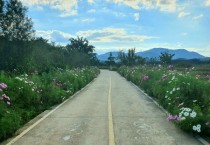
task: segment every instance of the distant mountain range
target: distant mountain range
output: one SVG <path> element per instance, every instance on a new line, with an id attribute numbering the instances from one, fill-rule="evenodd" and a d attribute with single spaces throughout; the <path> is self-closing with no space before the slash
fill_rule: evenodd
<path id="1" fill-rule="evenodd" d="M 146 58 L 154 58 L 154 57 L 158 58 L 161 54 L 161 52 L 167 52 L 171 54 L 175 54 L 176 55 L 172 58 L 175 59 L 202 59 L 206 57 L 196 52 L 188 51 L 184 49 L 178 49 L 174 50 L 165 48 L 152 48 L 152 49 L 140 52 L 137 52 L 136 55 L 139 56 Z M 109 56 L 110 52 L 106 52 L 108 53 L 102 54 L 97 56 L 100 61 L 107 61 L 107 60 Z M 114 57 L 117 57 L 118 56 L 118 52 L 114 51 L 116 52 L 112 52 L 112 56 Z"/>

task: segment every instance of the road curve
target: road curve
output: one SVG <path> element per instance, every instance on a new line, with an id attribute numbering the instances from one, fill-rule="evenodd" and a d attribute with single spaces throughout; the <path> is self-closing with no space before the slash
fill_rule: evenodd
<path id="1" fill-rule="evenodd" d="M 156 105 L 134 86 L 115 72 L 111 72 L 106 70 L 101 70 L 101 73 L 94 82 L 79 93 L 72 99 L 63 104 L 61 107 L 56 110 L 27 132 L 14 141 L 13 145 L 116 145 L 191 145 L 201 145 L 201 143 L 194 138 L 184 133 L 178 129 L 170 122 L 166 122 L 166 116 Z"/>

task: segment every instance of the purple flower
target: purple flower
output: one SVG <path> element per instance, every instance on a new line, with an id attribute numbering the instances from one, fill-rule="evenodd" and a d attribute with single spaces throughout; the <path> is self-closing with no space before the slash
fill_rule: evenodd
<path id="1" fill-rule="evenodd" d="M 145 75 L 143 76 L 143 80 L 148 80 L 149 78 L 149 76 Z"/>
<path id="2" fill-rule="evenodd" d="M 3 83 L 1 83 L 0 86 L 0 88 L 4 89 L 7 88 L 7 85 Z"/>
<path id="3" fill-rule="evenodd" d="M 174 116 L 169 114 L 168 118 L 167 116 L 167 121 L 180 121 L 181 119 L 178 115 L 174 115 Z"/>
<path id="4" fill-rule="evenodd" d="M 210 80 L 210 76 L 208 75 L 205 77 L 209 80 Z"/>

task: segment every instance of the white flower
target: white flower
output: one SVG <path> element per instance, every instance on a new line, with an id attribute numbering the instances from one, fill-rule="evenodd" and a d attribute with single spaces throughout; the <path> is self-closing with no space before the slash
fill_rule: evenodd
<path id="1" fill-rule="evenodd" d="M 180 90 L 180 88 L 177 88 L 177 90 Z"/>
<path id="2" fill-rule="evenodd" d="M 174 87 L 172 91 L 176 91 L 176 89 Z"/>
<path id="3" fill-rule="evenodd" d="M 175 78 L 175 76 L 173 76 L 171 80 L 174 80 Z"/>
<path id="4" fill-rule="evenodd" d="M 201 132 L 201 129 L 199 128 L 197 128 L 197 132 Z"/>
<path id="5" fill-rule="evenodd" d="M 197 128 L 201 128 L 201 125 L 199 124 L 198 123 Z"/>
<path id="6" fill-rule="evenodd" d="M 190 113 L 186 112 L 185 111 L 184 116 L 189 116 L 189 114 Z"/>
<path id="7" fill-rule="evenodd" d="M 168 98 L 168 96 L 165 96 L 165 98 Z"/>
<path id="8" fill-rule="evenodd" d="M 170 91 L 170 95 L 171 94 L 174 92 Z"/>
<path id="9" fill-rule="evenodd" d="M 193 129 L 194 131 L 201 132 L 201 125 L 199 124 L 198 123 L 196 127 L 194 124 Z"/>
<path id="10" fill-rule="evenodd" d="M 182 116 L 181 120 L 185 120 L 187 118 L 183 117 Z"/>
<path id="11" fill-rule="evenodd" d="M 186 110 L 184 110 L 190 112 L 192 110 L 190 108 L 186 108 Z"/>
<path id="12" fill-rule="evenodd" d="M 193 102 L 197 102 L 197 100 L 193 100 Z"/>
<path id="13" fill-rule="evenodd" d="M 190 117 L 195 118 L 197 114 L 197 113 L 193 111 L 190 115 Z"/>
<path id="14" fill-rule="evenodd" d="M 193 126 L 193 130 L 196 131 L 197 130 L 197 126 Z"/>

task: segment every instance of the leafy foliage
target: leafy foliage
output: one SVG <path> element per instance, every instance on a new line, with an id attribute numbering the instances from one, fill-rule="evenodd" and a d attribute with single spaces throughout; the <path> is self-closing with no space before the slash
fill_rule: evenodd
<path id="1" fill-rule="evenodd" d="M 138 56 L 135 55 L 135 48 L 131 49 L 129 49 L 127 54 L 123 53 L 125 52 L 120 51 L 118 54 L 118 58 L 120 65 L 125 65 L 129 66 L 136 65 L 142 64 L 141 65 L 145 63 L 145 58 Z"/>
<path id="2" fill-rule="evenodd" d="M 170 54 L 167 52 L 161 52 L 161 55 L 159 57 L 161 62 L 165 65 L 167 65 L 171 63 L 172 59 L 175 54 Z"/>
<path id="3" fill-rule="evenodd" d="M 32 28 L 33 27 L 31 19 L 26 16 L 27 8 L 23 6 L 21 2 L 17 0 L 8 0 L 7 2 L 6 0 L 5 10 L 4 8 L 3 1 L 1 1 L 2 5 L 1 12 L 2 12 L 1 19 L 2 19 L 1 23 L 2 35 L 11 41 L 12 40 L 19 40 L 26 41 L 31 39 L 34 31 Z"/>

